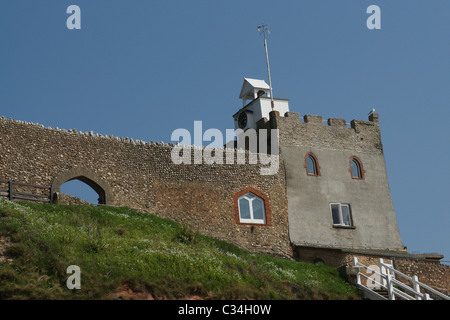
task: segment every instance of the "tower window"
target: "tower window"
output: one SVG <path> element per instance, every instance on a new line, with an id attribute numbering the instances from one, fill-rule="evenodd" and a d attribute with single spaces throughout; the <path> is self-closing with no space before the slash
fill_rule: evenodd
<path id="1" fill-rule="evenodd" d="M 333 223 L 334 226 L 353 226 L 353 222 L 352 221 L 350 205 L 349 204 L 333 203 L 331 204 L 330 204 Z"/>
<path id="2" fill-rule="evenodd" d="M 358 158 L 354 157 L 350 159 L 350 170 L 352 179 L 364 179 L 363 173 L 364 173 L 361 162 Z"/>
<path id="3" fill-rule="evenodd" d="M 240 222 L 243 223 L 262 224 L 266 224 L 265 209 L 264 200 L 258 197 L 251 193 L 248 193 L 238 198 L 239 214 Z"/>
<path id="4" fill-rule="evenodd" d="M 306 155 L 305 160 L 305 164 L 306 172 L 308 176 L 319 176 L 319 168 L 317 158 L 311 153 L 310 153 Z"/>

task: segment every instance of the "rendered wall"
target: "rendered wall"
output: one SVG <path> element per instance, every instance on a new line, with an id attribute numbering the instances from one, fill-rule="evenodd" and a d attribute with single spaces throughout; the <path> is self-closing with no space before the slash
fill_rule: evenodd
<path id="1" fill-rule="evenodd" d="M 278 128 L 280 136 L 280 148 L 286 171 L 290 240 L 296 245 L 319 247 L 338 247 L 404 250 L 397 224 L 388 182 L 377 115 L 371 117 L 372 121 L 353 120 L 349 129 L 344 119 L 328 119 L 328 125 L 324 123 L 322 117 L 306 115 L 302 123 L 297 113 L 286 113 L 285 118 L 273 113 L 267 123 L 259 123 L 260 127 Z M 329 203 L 350 203 L 352 212 L 353 228 L 334 227 Z M 319 176 L 310 176 L 306 175 L 305 156 L 309 153 L 314 153 L 321 171 Z M 355 156 L 361 160 L 364 172 L 364 180 L 351 179 L 350 159 Z"/>

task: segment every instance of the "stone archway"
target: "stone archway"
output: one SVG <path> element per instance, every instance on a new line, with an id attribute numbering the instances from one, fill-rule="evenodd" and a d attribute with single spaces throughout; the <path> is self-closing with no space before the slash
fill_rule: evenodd
<path id="1" fill-rule="evenodd" d="M 54 193 L 60 192 L 60 188 L 63 183 L 74 180 L 79 180 L 85 183 L 91 187 L 99 196 L 99 204 L 113 205 L 113 197 L 112 190 L 107 182 L 91 170 L 85 168 L 79 167 L 75 167 L 59 174 L 54 180 L 52 184 L 52 189 Z"/>

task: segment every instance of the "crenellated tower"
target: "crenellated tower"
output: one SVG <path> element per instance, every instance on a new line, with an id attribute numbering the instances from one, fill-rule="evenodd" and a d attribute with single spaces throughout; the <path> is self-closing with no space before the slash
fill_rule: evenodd
<path id="1" fill-rule="evenodd" d="M 236 126 L 245 129 L 278 129 L 280 154 L 286 175 L 286 183 L 288 206 L 289 236 L 292 244 L 300 257 L 311 249 L 339 249 L 367 250 L 383 252 L 406 252 L 399 233 L 389 187 L 379 125 L 379 115 L 373 112 L 367 121 L 353 120 L 349 123 L 344 119 L 330 118 L 325 122 L 321 116 L 313 115 L 304 115 L 302 120 L 298 113 L 289 112 L 288 100 L 275 98 L 275 109 L 271 110 L 268 88 L 263 80 L 245 79 L 240 96 L 245 105 L 234 116 Z M 247 114 L 247 122 L 239 120 L 243 114 Z"/>

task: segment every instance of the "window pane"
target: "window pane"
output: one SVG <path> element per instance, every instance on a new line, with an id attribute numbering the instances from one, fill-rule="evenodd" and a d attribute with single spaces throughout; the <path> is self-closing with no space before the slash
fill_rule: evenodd
<path id="1" fill-rule="evenodd" d="M 315 160 L 311 157 L 313 156 L 309 156 L 306 158 L 307 170 L 308 174 L 315 175 L 316 175 L 316 167 Z"/>
<path id="2" fill-rule="evenodd" d="M 343 224 L 347 226 L 351 226 L 352 224 L 351 220 L 350 209 L 348 205 L 341 205 L 341 209 L 342 213 Z"/>
<path id="3" fill-rule="evenodd" d="M 339 209 L 339 205 L 337 204 L 333 204 L 332 206 L 331 204 L 331 208 L 332 214 L 333 224 L 341 224 L 340 219 Z"/>
<path id="4" fill-rule="evenodd" d="M 251 199 L 255 198 L 255 196 L 253 194 L 249 193 L 248 192 L 245 196 L 246 198 Z"/>
<path id="5" fill-rule="evenodd" d="M 253 217 L 254 219 L 259 220 L 264 220 L 264 207 L 262 199 L 256 198 L 252 201 Z"/>
<path id="6" fill-rule="evenodd" d="M 357 178 L 361 178 L 361 175 L 359 165 L 357 161 L 352 159 L 351 164 L 352 177 Z"/>
<path id="7" fill-rule="evenodd" d="M 239 208 L 240 218 L 243 219 L 250 219 L 250 215 L 249 202 L 247 199 L 243 198 L 239 199 Z"/>

